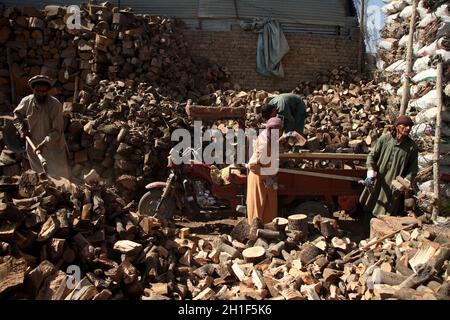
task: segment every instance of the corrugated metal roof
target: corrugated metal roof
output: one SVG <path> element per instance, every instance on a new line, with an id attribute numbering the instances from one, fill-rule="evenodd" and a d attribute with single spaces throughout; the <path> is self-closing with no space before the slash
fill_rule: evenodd
<path id="1" fill-rule="evenodd" d="M 198 0 L 120 0 L 121 7 L 125 7 L 128 6 L 132 8 L 134 12 L 139 13 L 145 13 L 153 15 L 173 17 L 182 18 L 197 18 Z"/>
<path id="2" fill-rule="evenodd" d="M 5 4 L 5 6 L 10 7 L 16 7 L 20 8 L 30 6 L 30 7 L 34 7 L 38 9 L 43 9 L 47 5 L 61 5 L 65 6 L 74 5 L 80 5 L 84 2 L 83 1 L 75 0 L 19 0 L 0 0 L 0 4 L 1 3 Z M 114 1 L 111 2 L 114 3 Z"/>
<path id="3" fill-rule="evenodd" d="M 263 17 L 269 17 L 277 20 L 281 22 L 292 22 L 308 24 L 339 25 L 345 25 L 345 19 L 346 15 L 344 1 L 340 0 L 281 0 L 277 1 L 271 0 L 237 0 L 238 13 L 240 18 L 249 18 L 258 16 Z"/>
<path id="4" fill-rule="evenodd" d="M 295 32 L 296 28 L 301 32 L 328 32 L 332 30 L 327 26 L 339 26 L 346 27 L 357 24 L 357 17 L 346 17 L 346 0 L 228 0 L 109 0 L 116 5 L 120 2 L 120 8 L 131 7 L 135 13 L 142 13 L 179 18 L 189 22 L 189 26 L 195 26 L 193 20 L 201 19 L 205 29 L 218 30 L 226 29 L 233 19 L 251 19 L 255 17 L 269 17 L 290 26 L 287 32 Z M 57 4 L 66 5 L 77 4 L 88 1 L 72 0 L 25 0 L 21 1 L 15 0 L 0 0 L 7 5 L 13 5 L 21 7 L 30 5 L 41 9 L 48 4 Z M 222 20 L 223 23 L 213 22 L 204 24 L 207 19 Z M 298 27 L 292 26 L 299 23 Z M 304 25 L 311 25 L 310 28 Z"/>
<path id="5" fill-rule="evenodd" d="M 232 27 L 232 25 L 236 25 L 237 23 L 236 19 L 230 20 L 223 19 L 217 20 L 205 19 L 207 20 L 201 20 L 200 22 L 201 30 L 208 31 L 230 31 Z"/>
<path id="6" fill-rule="evenodd" d="M 234 0 L 198 0 L 198 18 L 236 18 L 236 9 Z"/>
<path id="7" fill-rule="evenodd" d="M 153 15 L 157 15 L 182 18 L 197 18 L 198 0 L 109 0 L 109 2 L 117 6 L 120 4 L 120 8 L 131 7 L 135 13 L 147 13 Z M 25 0 L 21 1 L 17 0 L 0 0 L 3 3 L 7 6 L 14 6 L 20 8 L 26 6 L 33 6 L 39 9 L 43 9 L 47 5 L 80 5 L 89 1 L 85 0 Z"/>

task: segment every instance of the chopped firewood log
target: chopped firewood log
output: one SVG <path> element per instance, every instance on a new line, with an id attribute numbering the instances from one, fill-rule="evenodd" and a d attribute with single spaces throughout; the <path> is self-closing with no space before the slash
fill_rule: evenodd
<path id="1" fill-rule="evenodd" d="M 126 240 L 120 240 L 115 243 L 113 249 L 121 253 L 131 255 L 137 255 L 143 248 L 144 247 L 140 244 L 132 241 Z"/>
<path id="2" fill-rule="evenodd" d="M 221 241 L 220 241 L 216 244 L 215 245 L 215 249 L 220 252 L 225 252 L 229 254 L 233 259 L 241 256 L 241 255 L 240 251 L 233 247 Z"/>
<path id="3" fill-rule="evenodd" d="M 181 228 L 179 232 L 179 236 L 182 240 L 183 239 L 189 236 L 190 232 L 190 229 L 188 228 Z"/>
<path id="4" fill-rule="evenodd" d="M 245 273 L 244 272 L 241 268 L 239 264 L 235 263 L 231 266 L 232 271 L 235 276 L 239 281 L 243 281 L 246 277 Z"/>
<path id="5" fill-rule="evenodd" d="M 259 238 L 263 238 L 269 240 L 274 240 L 272 239 L 279 240 L 282 238 L 283 238 L 283 234 L 281 232 L 277 231 L 270 230 L 266 229 L 258 229 L 257 232 L 257 237 Z"/>
<path id="6" fill-rule="evenodd" d="M 264 248 L 259 246 L 256 246 L 245 249 L 242 253 L 243 256 L 245 261 L 251 263 L 257 263 L 263 260 L 265 256 L 266 252 Z"/>
<path id="7" fill-rule="evenodd" d="M 207 288 L 205 289 L 193 298 L 193 300 L 210 300 L 213 296 L 214 298 L 215 293 L 211 288 Z"/>
<path id="8" fill-rule="evenodd" d="M 427 242 L 422 242 L 420 247 L 418 251 L 416 253 L 409 261 L 409 263 L 413 270 L 416 271 L 418 266 L 423 264 L 427 264 L 440 248 L 439 244 L 429 241 L 425 241 Z"/>
<path id="9" fill-rule="evenodd" d="M 274 279 L 271 277 L 265 277 L 264 275 L 264 282 L 265 282 L 271 296 L 274 297 L 278 297 L 280 294 L 278 290 L 276 288 L 278 281 Z"/>
<path id="10" fill-rule="evenodd" d="M 67 283 L 68 277 L 63 271 L 57 270 L 56 272 L 48 276 L 44 281 L 41 288 L 36 296 L 36 300 L 63 300 L 70 293 L 70 289 L 67 287 Z"/>
<path id="11" fill-rule="evenodd" d="M 18 288 L 22 287 L 24 282 L 27 264 L 24 258 L 17 259 L 11 256 L 0 257 L 0 274 L 2 275 L 0 278 L 0 297 L 4 297 Z"/>
<path id="12" fill-rule="evenodd" d="M 279 217 L 273 219 L 272 223 L 277 231 L 285 231 L 286 228 L 288 224 L 288 219 Z"/>
<path id="13" fill-rule="evenodd" d="M 103 290 L 93 297 L 92 300 L 107 300 L 112 296 L 112 292 L 111 291 L 107 289 L 103 289 Z"/>
<path id="14" fill-rule="evenodd" d="M 288 288 L 281 291 L 281 295 L 287 300 L 305 300 L 305 298 L 299 291 L 292 288 Z"/>
<path id="15" fill-rule="evenodd" d="M 306 238 L 308 234 L 308 216 L 304 214 L 296 214 L 288 217 L 288 228 L 289 230 L 298 231 L 302 232 L 304 237 Z"/>
<path id="16" fill-rule="evenodd" d="M 2 223 L 4 224 L 0 225 L 0 241 L 8 241 L 8 242 L 12 240 L 14 236 L 16 230 L 18 226 L 18 223 Z"/>
<path id="17" fill-rule="evenodd" d="M 399 283 L 399 288 L 415 288 L 428 280 L 434 275 L 435 271 L 430 265 L 426 264 L 423 264 L 416 267 L 416 273 L 410 276 L 406 279 L 400 284 Z"/>
<path id="18" fill-rule="evenodd" d="M 51 237 L 58 231 L 60 224 L 60 223 L 56 216 L 49 216 L 47 220 L 42 226 L 41 230 L 38 235 L 37 241 L 42 242 L 47 240 Z"/>
<path id="19" fill-rule="evenodd" d="M 318 248 L 310 243 L 307 243 L 302 246 L 301 252 L 300 250 L 300 259 L 303 264 L 306 265 L 310 264 L 313 260 L 323 252 Z"/>
<path id="20" fill-rule="evenodd" d="M 450 244 L 445 244 L 440 246 L 440 247 L 434 255 L 428 262 L 436 271 L 438 273 L 440 273 L 444 264 L 444 262 L 450 258 Z"/>
<path id="21" fill-rule="evenodd" d="M 266 282 L 265 284 L 264 278 L 261 272 L 257 270 L 253 270 L 252 273 L 251 278 L 252 276 L 252 280 L 256 288 L 261 289 L 265 288 L 266 286 Z"/>
<path id="22" fill-rule="evenodd" d="M 233 238 L 237 240 L 237 241 L 244 242 L 248 239 L 249 239 L 250 231 L 250 226 L 246 218 L 244 218 L 240 220 L 239 221 L 233 229 L 230 234 Z"/>
<path id="23" fill-rule="evenodd" d="M 277 257 L 281 255 L 281 251 L 285 248 L 286 243 L 283 241 L 281 241 L 275 244 L 271 244 L 273 245 L 269 246 L 268 251 L 270 253 L 274 256 Z"/>
<path id="24" fill-rule="evenodd" d="M 305 295 L 308 299 L 309 300 L 321 300 L 318 294 L 317 288 L 318 288 L 320 284 L 314 284 L 310 285 L 302 285 L 300 289 L 301 293 Z"/>
<path id="25" fill-rule="evenodd" d="M 395 286 L 400 284 L 404 281 L 405 281 L 407 277 L 395 273 L 383 271 L 383 270 L 376 268 L 378 269 L 375 269 L 372 275 L 373 282 L 377 284 L 385 284 L 391 286 Z"/>
<path id="26" fill-rule="evenodd" d="M 84 277 L 70 293 L 66 296 L 65 300 L 90 300 L 94 298 L 98 293 L 94 285 L 92 285 L 90 281 L 85 277 Z"/>
<path id="27" fill-rule="evenodd" d="M 323 271 L 323 278 L 325 282 L 330 283 L 334 283 L 338 281 L 339 281 L 340 272 L 336 270 L 328 268 L 325 268 Z"/>

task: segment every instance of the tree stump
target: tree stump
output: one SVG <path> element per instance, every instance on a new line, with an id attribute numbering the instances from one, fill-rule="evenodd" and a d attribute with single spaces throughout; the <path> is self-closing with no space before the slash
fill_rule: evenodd
<path id="1" fill-rule="evenodd" d="M 303 233 L 303 238 L 306 239 L 308 235 L 308 219 L 307 215 L 303 214 L 296 214 L 288 217 L 288 229 L 292 231 L 299 231 Z"/>

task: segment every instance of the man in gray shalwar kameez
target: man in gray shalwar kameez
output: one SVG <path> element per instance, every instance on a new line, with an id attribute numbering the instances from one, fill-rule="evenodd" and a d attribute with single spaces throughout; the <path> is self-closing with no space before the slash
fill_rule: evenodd
<path id="1" fill-rule="evenodd" d="M 366 228 L 369 228 L 369 223 L 371 218 L 381 215 L 404 215 L 404 198 L 403 193 L 395 189 L 392 185 L 392 181 L 398 176 L 413 182 L 418 172 L 418 148 L 415 142 L 409 135 L 411 129 L 414 124 L 410 117 L 402 115 L 397 118 L 391 133 L 382 135 L 377 141 L 374 147 L 367 157 L 367 170 L 366 187 L 360 197 L 360 202 L 365 213 L 364 222 Z"/>
<path id="2" fill-rule="evenodd" d="M 23 138 L 28 135 L 39 151 L 47 161 L 47 172 L 50 176 L 59 177 L 70 178 L 70 170 L 68 164 L 67 155 L 68 151 L 64 133 L 64 124 L 62 104 L 54 97 L 49 95 L 53 80 L 46 76 L 38 75 L 30 79 L 28 83 L 33 91 L 33 94 L 24 97 L 14 111 L 14 123 Z M 31 168 L 36 172 L 40 173 L 44 171 L 38 158 L 33 151 L 30 145 L 27 142 L 26 149 Z"/>

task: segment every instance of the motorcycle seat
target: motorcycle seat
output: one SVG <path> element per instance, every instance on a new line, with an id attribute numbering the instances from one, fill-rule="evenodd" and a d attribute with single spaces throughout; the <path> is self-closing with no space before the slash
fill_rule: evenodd
<path id="1" fill-rule="evenodd" d="M 231 175 L 230 173 L 231 183 L 233 184 L 242 185 L 247 183 L 247 176 L 245 175 L 240 174 L 236 174 L 232 173 Z"/>

